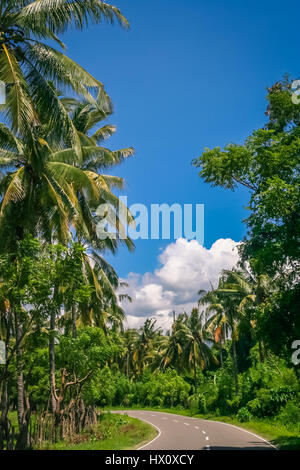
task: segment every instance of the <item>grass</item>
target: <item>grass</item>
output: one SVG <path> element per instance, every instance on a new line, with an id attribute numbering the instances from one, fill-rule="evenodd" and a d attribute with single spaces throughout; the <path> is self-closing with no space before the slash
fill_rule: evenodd
<path id="1" fill-rule="evenodd" d="M 43 450 L 129 450 L 135 449 L 141 446 L 155 437 L 157 433 L 156 429 L 150 425 L 137 419 L 122 415 L 107 413 L 101 414 L 96 428 L 90 431 L 86 431 L 74 437 L 72 441 L 60 441 L 55 444 L 47 444 L 43 446 Z"/>
<path id="2" fill-rule="evenodd" d="M 254 419 L 248 422 L 241 423 L 235 417 L 225 416 L 219 416 L 211 414 L 200 414 L 194 411 L 186 409 L 176 408 L 137 407 L 131 408 L 134 409 L 153 410 L 186 416 L 190 416 L 201 419 L 212 420 L 219 421 L 234 425 L 259 435 L 267 440 L 281 450 L 300 450 L 300 435 L 299 430 L 292 430 L 274 420 L 269 419 Z M 122 409 L 121 407 L 114 407 L 114 409 Z M 129 407 L 123 409 L 131 409 Z M 111 406 L 109 409 L 113 409 Z"/>

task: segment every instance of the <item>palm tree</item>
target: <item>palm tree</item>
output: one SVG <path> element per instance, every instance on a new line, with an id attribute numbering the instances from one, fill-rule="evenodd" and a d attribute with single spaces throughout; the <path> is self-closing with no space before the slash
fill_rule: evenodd
<path id="1" fill-rule="evenodd" d="M 119 357 L 119 362 L 121 362 L 121 367 L 124 371 L 127 377 L 131 377 L 135 375 L 136 369 L 136 365 L 134 360 L 134 356 L 135 348 L 138 338 L 138 332 L 134 329 L 128 329 L 123 332 L 122 338 L 124 346 L 124 351 L 123 349 L 120 359 Z"/>
<path id="2" fill-rule="evenodd" d="M 201 296 L 199 303 L 203 305 L 207 305 L 206 312 L 206 322 L 208 330 L 214 333 L 216 338 L 220 344 L 222 359 L 222 344 L 230 335 L 232 344 L 232 356 L 235 385 L 235 392 L 237 396 L 239 391 L 238 376 L 238 368 L 236 344 L 239 336 L 239 331 L 245 323 L 249 324 L 248 320 L 245 315 L 245 311 L 242 308 L 249 299 L 248 285 L 246 289 L 246 283 L 242 282 L 242 278 L 238 276 L 240 280 L 240 285 L 237 283 L 236 270 L 229 271 L 224 269 L 219 280 L 219 284 L 217 289 L 213 289 L 205 294 Z"/>
<path id="3" fill-rule="evenodd" d="M 101 83 L 63 53 L 47 44 L 48 40 L 53 40 L 64 49 L 64 45 L 57 36 L 73 26 L 80 30 L 90 22 L 99 23 L 103 18 L 112 23 L 116 20 L 124 27 L 128 27 L 128 23 L 117 8 L 98 0 L 34 0 L 2 0 L 0 7 L 0 80 L 6 83 L 6 102 L 0 109 L 7 125 L 0 124 L 0 167 L 7 169 L 0 183 L 1 206 L 0 211 L 0 227 L 1 249 L 12 249 L 16 241 L 22 239 L 26 232 L 41 236 L 48 241 L 57 240 L 68 243 L 70 239 L 69 228 L 73 227 L 78 235 L 86 239 L 92 239 L 97 248 L 108 246 L 107 242 L 97 243 L 95 236 L 95 219 L 91 209 L 106 201 L 116 204 L 116 198 L 111 191 L 111 187 L 121 184 L 113 177 L 103 177 L 84 165 L 100 159 L 100 150 L 85 148 L 69 112 L 57 91 L 57 87 L 67 87 L 103 113 L 111 112 L 111 103 Z M 50 333 L 55 330 L 55 311 L 50 318 Z M 110 248 L 114 250 L 118 242 L 110 242 Z M 54 336 L 50 334 L 52 348 L 54 353 Z M 122 225 L 118 219 L 116 230 Z M 70 161 L 65 162 L 66 152 Z M 18 392 L 23 386 L 18 383 Z M 22 379 L 22 370 L 18 374 Z M 84 162 L 80 167 L 78 161 Z"/>
<path id="4" fill-rule="evenodd" d="M 166 369 L 168 367 L 174 367 L 178 370 L 182 367 L 183 351 L 184 345 L 182 340 L 183 338 L 182 329 L 183 331 L 183 322 L 185 319 L 185 315 L 180 313 L 176 319 L 175 312 L 173 312 L 173 321 L 171 329 L 163 338 L 158 353 L 158 368 Z"/>
<path id="5" fill-rule="evenodd" d="M 230 327 L 228 321 L 226 317 L 225 311 L 214 289 L 206 292 L 201 290 L 197 293 L 201 296 L 198 302 L 198 306 L 205 306 L 206 318 L 205 328 L 214 339 L 215 344 L 219 345 L 220 354 L 220 358 L 221 368 L 223 365 L 223 349 L 225 342 L 228 337 L 230 333 Z"/>
<path id="6" fill-rule="evenodd" d="M 70 163 L 90 174 L 96 173 L 99 175 L 98 180 L 101 185 L 101 194 L 102 198 L 101 203 L 108 203 L 115 211 L 116 228 L 118 233 L 124 232 L 124 224 L 133 222 L 132 217 L 126 207 L 122 207 L 127 218 L 124 222 L 119 216 L 119 206 L 121 206 L 120 199 L 110 190 L 115 187 L 119 189 L 123 188 L 124 182 L 123 178 L 105 174 L 103 172 L 110 168 L 120 164 L 127 158 L 133 155 L 134 151 L 132 147 L 121 149 L 116 151 L 112 151 L 102 145 L 103 141 L 109 137 L 116 131 L 116 127 L 112 125 L 106 125 L 99 127 L 95 130 L 96 126 L 109 116 L 110 113 L 102 110 L 94 105 L 84 101 L 71 100 L 67 98 L 62 100 L 65 106 L 68 110 L 82 146 L 82 157 L 75 162 L 68 149 L 60 155 L 63 163 Z M 118 244 L 124 242 L 128 249 L 133 249 L 133 244 L 129 237 L 119 237 L 116 240 L 108 238 L 103 241 L 98 239 L 96 231 L 96 223 L 97 219 L 91 209 L 94 209 L 84 196 L 84 194 L 80 194 L 78 198 L 85 229 L 84 237 L 102 251 L 107 248 L 114 252 Z M 51 141 L 51 133 L 48 137 Z"/>
<path id="7" fill-rule="evenodd" d="M 193 369 L 194 373 L 194 378 L 195 394 L 197 394 L 197 366 L 199 366 L 203 369 L 215 360 L 214 359 L 208 343 L 213 340 L 205 328 L 205 312 L 200 312 L 197 308 L 193 308 L 190 316 L 186 315 L 182 323 L 182 327 L 181 331 L 184 348 L 184 354 L 185 364 L 188 369 Z"/>
<path id="8" fill-rule="evenodd" d="M 239 330 L 250 331 L 253 337 L 257 339 L 257 321 L 255 313 L 258 306 L 265 302 L 270 295 L 276 290 L 276 277 L 272 278 L 264 273 L 262 271 L 258 263 L 254 260 L 252 260 L 247 268 L 244 264 L 240 269 L 224 270 L 224 275 L 228 277 L 228 283 L 224 286 L 229 295 L 239 296 L 238 297 L 240 301 L 238 308 L 241 315 L 240 319 Z M 260 357 L 261 362 L 264 362 L 265 357 L 265 353 L 263 341 L 258 337 L 258 341 Z"/>
<path id="9" fill-rule="evenodd" d="M 65 283 L 61 287 L 64 289 L 68 299 L 64 305 L 66 312 L 60 319 L 60 325 L 68 329 L 71 327 L 73 336 L 76 337 L 77 326 L 92 326 L 101 327 L 107 334 L 109 326 L 115 330 L 122 330 L 125 315 L 119 303 L 121 297 L 131 298 L 125 294 L 119 295 L 115 294 L 123 284 L 119 279 L 117 274 L 113 267 L 98 253 L 94 250 L 87 252 L 83 247 L 80 251 L 79 268 L 81 278 L 87 289 L 87 295 L 77 301 L 74 297 L 77 280 L 73 278 L 73 283 L 65 279 Z"/>
<path id="10" fill-rule="evenodd" d="M 26 231 L 40 235 L 48 241 L 56 239 L 66 244 L 70 238 L 69 231 L 71 224 L 80 238 L 94 243 L 97 248 L 102 249 L 108 246 L 113 252 L 119 242 L 112 239 L 98 240 L 95 210 L 100 204 L 107 203 L 114 207 L 117 213 L 119 205 L 119 198 L 113 194 L 112 188 L 116 186 L 122 187 L 124 179 L 108 175 L 99 174 L 100 169 L 118 164 L 125 158 L 133 153 L 133 148 L 114 151 L 98 146 L 97 143 L 112 131 L 107 130 L 107 126 L 98 130 L 95 135 L 90 136 L 82 134 L 81 139 L 90 145 L 81 146 L 83 158 L 79 159 L 73 148 L 60 148 L 49 131 L 48 121 L 34 146 L 23 141 L 16 136 L 4 124 L 0 124 L 0 166 L 5 168 L 6 172 L 0 183 L 0 192 L 2 196 L 0 218 L 0 225 L 1 241 L 5 243 L 4 249 L 11 243 L 23 237 Z M 96 118 L 99 114 L 96 109 L 88 107 L 92 115 L 89 125 L 94 125 Z M 122 229 L 122 224 L 116 214 L 116 231 Z M 125 238 L 124 241 L 130 249 L 133 245 L 129 238 Z M 132 217 L 125 207 L 128 222 L 132 223 Z M 85 121 L 89 120 L 89 114 L 85 113 Z"/>
<path id="11" fill-rule="evenodd" d="M 135 346 L 135 350 L 133 354 L 133 359 L 137 373 L 141 375 L 145 369 L 148 364 L 152 362 L 155 356 L 156 347 L 155 342 L 156 344 L 157 337 L 161 335 L 161 329 L 156 327 L 157 320 L 152 318 L 148 318 L 145 322 L 143 326 L 139 328 L 137 340 Z"/>
<path id="12" fill-rule="evenodd" d="M 112 23 L 116 20 L 124 27 L 128 28 L 128 22 L 117 8 L 99 0 L 42 0 L 2 0 L 0 7 L 0 80 L 6 83 L 7 100 L 2 109 L 10 123 L 12 130 L 25 136 L 34 127 L 39 126 L 52 109 L 50 119 L 58 138 L 64 135 L 68 135 L 73 147 L 80 153 L 80 146 L 71 119 L 59 100 L 54 88 L 49 84 L 50 79 L 55 85 L 70 88 L 79 96 L 83 97 L 90 102 L 110 109 L 110 101 L 105 92 L 102 84 L 62 52 L 52 47 L 44 41 L 53 40 L 60 48 L 65 49 L 64 45 L 57 36 L 72 27 L 82 30 L 89 22 L 96 23 L 106 20 Z"/>
<path id="13" fill-rule="evenodd" d="M 80 159 L 73 148 L 60 148 L 65 142 L 56 143 L 53 133 L 49 132 L 49 121 L 39 131 L 42 135 L 38 137 L 35 145 L 25 143 L 11 132 L 8 127 L 0 124 L 0 163 L 7 171 L 0 184 L 0 192 L 2 196 L 0 216 L 0 231 L 3 244 L 2 249 L 9 249 L 28 232 L 40 236 L 48 241 L 57 240 L 67 244 L 71 238 L 70 227 L 74 229 L 78 239 L 92 241 L 96 248 L 103 250 L 107 247 L 114 251 L 119 240 L 97 240 L 96 219 L 92 209 L 104 202 L 113 203 L 117 209 L 118 198 L 111 192 L 111 187 L 122 184 L 122 179 L 95 173 L 102 163 L 103 167 L 119 163 L 125 156 L 132 154 L 132 150 L 112 152 L 97 145 L 98 141 L 110 132 L 101 129 L 97 133 L 97 137 L 81 136 L 81 140 L 90 145 L 82 146 L 82 159 Z M 107 315 L 114 319 L 122 320 L 122 311 L 114 300 L 113 287 L 112 282 L 116 287 L 116 281 L 112 271 L 104 268 L 104 260 L 94 251 L 94 257 L 98 256 L 97 275 L 89 265 L 87 260 L 83 260 L 88 283 L 94 281 L 95 292 L 93 306 L 89 305 L 89 311 L 98 316 L 107 310 Z M 55 320 L 58 310 L 52 308 L 50 318 L 49 352 L 50 364 L 50 382 L 52 392 L 55 386 Z M 110 293 L 110 302 L 106 302 L 104 310 L 102 290 Z M 73 305 L 73 332 L 76 333 L 76 324 L 77 314 Z M 99 112 L 88 107 L 92 114 L 94 124 Z M 125 242 L 131 249 L 132 243 L 128 238 Z M 120 229 L 120 223 L 117 218 L 116 231 Z M 53 400 L 52 409 L 57 409 Z M 100 289 L 99 279 L 103 285 Z M 88 120 L 88 112 L 84 118 Z M 82 304 L 82 312 L 86 311 Z M 111 280 L 107 279 L 109 273 Z"/>

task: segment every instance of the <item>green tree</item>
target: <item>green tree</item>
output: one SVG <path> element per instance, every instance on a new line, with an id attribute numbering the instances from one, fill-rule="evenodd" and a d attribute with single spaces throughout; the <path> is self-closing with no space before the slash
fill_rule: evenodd
<path id="1" fill-rule="evenodd" d="M 50 46 L 49 41 L 54 41 L 60 48 L 66 49 L 58 36 L 66 31 L 71 27 L 82 30 L 89 23 L 100 23 L 103 19 L 112 23 L 116 20 L 124 27 L 128 27 L 128 22 L 117 8 L 99 0 L 89 0 L 85 1 L 77 0 L 41 1 L 5 0 L 1 2 L 0 15 L 0 79 L 7 84 L 7 96 L 6 105 L 2 108 L 11 124 L 13 131 L 19 132 L 23 135 L 33 134 L 31 130 L 42 122 L 52 109 L 50 119 L 55 130 L 58 138 L 67 134 L 79 153 L 78 139 L 71 120 L 61 103 L 54 88 L 49 83 L 50 79 L 55 85 L 71 88 L 78 95 L 83 97 L 91 102 L 109 107 L 110 103 L 101 83 L 68 57 L 61 51 Z"/>
<path id="2" fill-rule="evenodd" d="M 100 174 L 92 170 L 92 166 L 97 167 L 99 172 L 101 157 L 103 166 L 108 165 L 107 160 L 113 160 L 113 164 L 119 163 L 121 157 L 117 157 L 115 153 L 107 150 L 108 158 L 103 157 L 103 149 L 96 146 L 82 147 L 83 153 L 83 161 L 78 162 L 77 153 L 71 148 L 57 149 L 57 145 L 52 147 L 47 143 L 42 134 L 35 146 L 26 144 L 15 136 L 6 126 L 0 125 L 0 163 L 2 168 L 6 168 L 6 174 L 2 177 L 0 185 L 0 192 L 2 196 L 0 226 L 1 240 L 3 245 L 2 249 L 7 249 L 17 239 L 22 239 L 25 233 L 42 236 L 50 243 L 54 238 L 66 244 L 70 239 L 70 228 L 71 224 L 75 227 L 77 234 L 85 239 L 92 239 L 97 246 L 102 248 L 108 245 L 113 251 L 116 247 L 117 241 L 106 240 L 97 242 L 97 219 L 94 212 L 100 204 L 109 203 L 117 210 L 119 198 L 112 193 L 112 187 L 122 185 L 122 179 Z M 117 217 L 115 223 L 117 232 L 121 226 Z M 125 238 L 125 243 L 132 247 L 130 240 Z M 131 222 L 132 218 L 127 210 L 127 219 Z"/>
<path id="3" fill-rule="evenodd" d="M 235 392 L 237 396 L 239 391 L 238 374 L 237 341 L 238 337 L 239 326 L 241 319 L 241 314 L 239 307 L 241 300 L 241 295 L 237 292 L 232 290 L 230 274 L 223 273 L 219 280 L 218 288 L 211 291 L 201 297 L 201 303 L 207 306 L 205 314 L 206 326 L 207 331 L 211 333 L 214 332 L 218 334 L 221 341 L 221 347 L 222 349 L 222 344 L 230 335 L 232 346 L 231 350 L 232 354 L 233 370 L 235 384 Z"/>
<path id="4" fill-rule="evenodd" d="M 18 243 L 15 252 L 1 255 L 0 260 L 0 293 L 1 303 L 4 307 L 1 314 L 6 326 L 6 342 L 7 360 L 0 377 L 0 385 L 2 389 L 2 409 L 1 428 L 8 430 L 7 419 L 7 412 L 9 404 L 6 394 L 7 380 L 9 372 L 9 365 L 14 357 L 16 357 L 17 381 L 17 393 L 19 433 L 17 443 L 18 448 L 25 448 L 28 444 L 28 427 L 30 415 L 30 407 L 24 384 L 23 366 L 24 362 L 23 354 L 24 340 L 32 331 L 33 326 L 42 324 L 45 313 L 44 306 L 42 310 L 34 308 L 40 299 L 48 298 L 50 294 L 48 279 L 42 273 L 50 267 L 40 255 L 41 246 L 38 241 L 27 236 L 25 239 Z"/>
<path id="5" fill-rule="evenodd" d="M 213 340 L 205 328 L 205 312 L 200 312 L 197 308 L 193 308 L 189 316 L 186 314 L 181 326 L 181 331 L 183 348 L 184 362 L 186 369 L 192 369 L 194 374 L 194 381 L 195 393 L 196 395 L 198 390 L 197 383 L 197 367 L 203 369 L 213 362 L 214 360 L 209 344 Z"/>
<path id="6" fill-rule="evenodd" d="M 133 354 L 133 360 L 135 365 L 136 373 L 141 375 L 148 365 L 153 362 L 155 355 L 157 337 L 161 334 L 161 329 L 156 327 L 156 319 L 148 318 L 145 322 L 143 326 L 139 328 L 138 332 L 138 336 L 135 345 L 135 350 Z"/>
<path id="7" fill-rule="evenodd" d="M 268 104 L 267 113 L 269 120 L 265 127 L 255 131 L 246 140 L 244 145 L 228 144 L 223 151 L 219 147 L 205 150 L 200 157 L 193 162 L 195 166 L 201 168 L 200 175 L 207 182 L 214 186 L 219 186 L 233 190 L 242 185 L 250 190 L 249 210 L 250 214 L 247 220 L 248 234 L 240 249 L 243 260 L 256 260 L 263 268 L 266 275 L 279 277 L 278 281 L 280 293 L 274 294 L 272 307 L 264 309 L 264 334 L 269 345 L 278 353 L 291 348 L 291 339 L 300 335 L 300 322 L 295 307 L 299 302 L 299 271 L 300 189 L 299 159 L 300 141 L 300 104 L 294 104 L 292 99 L 291 84 L 287 79 L 268 89 Z M 274 336 L 274 329 L 279 328 L 283 333 L 280 340 L 281 346 Z"/>

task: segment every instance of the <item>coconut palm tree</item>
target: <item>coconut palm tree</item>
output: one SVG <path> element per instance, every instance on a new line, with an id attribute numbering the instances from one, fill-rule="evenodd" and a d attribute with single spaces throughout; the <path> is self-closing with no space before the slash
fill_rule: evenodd
<path id="1" fill-rule="evenodd" d="M 132 147 L 121 149 L 116 151 L 112 151 L 103 146 L 103 141 L 109 137 L 116 131 L 116 127 L 112 125 L 105 125 L 99 127 L 99 123 L 108 117 L 110 113 L 100 109 L 94 105 L 84 101 L 71 100 L 63 97 L 62 101 L 68 110 L 82 146 L 82 158 L 75 160 L 73 155 L 67 150 L 61 153 L 61 161 L 64 163 L 70 163 L 90 174 L 94 173 L 101 174 L 98 179 L 101 184 L 102 203 L 108 203 L 114 210 L 114 218 L 118 228 L 117 232 L 124 234 L 125 229 L 124 224 L 133 222 L 132 218 L 126 207 L 122 206 L 120 199 L 110 190 L 115 187 L 119 189 L 123 188 L 124 182 L 123 178 L 105 174 L 106 170 L 120 164 L 127 158 L 133 155 L 134 151 Z M 78 199 L 79 200 L 82 217 L 79 221 L 84 220 L 85 234 L 83 234 L 84 238 L 93 243 L 98 249 L 103 250 L 103 246 L 114 252 L 118 244 L 124 242 L 128 249 L 133 249 L 133 245 L 129 237 L 125 236 L 113 239 L 107 238 L 104 242 L 97 237 L 96 228 L 97 217 L 95 217 L 95 210 L 81 193 Z M 123 211 L 126 216 L 126 220 L 122 220 L 119 216 L 119 208 L 122 207 Z M 47 140 L 52 140 L 52 135 L 48 133 Z M 81 227 L 78 227 L 79 232 Z"/>
<path id="2" fill-rule="evenodd" d="M 175 312 L 173 312 L 173 321 L 171 329 L 163 338 L 163 340 L 160 345 L 160 348 L 158 352 L 158 368 L 166 369 L 168 367 L 174 367 L 178 369 L 182 368 L 183 352 L 184 347 L 183 340 L 183 322 L 186 318 L 184 314 L 179 314 L 177 318 L 175 318 Z"/>
<path id="3" fill-rule="evenodd" d="M 214 289 L 206 292 L 204 291 L 200 291 L 197 293 L 201 296 L 198 302 L 199 306 L 205 307 L 206 319 L 205 325 L 205 329 L 210 333 L 213 338 L 216 345 L 219 345 L 220 355 L 220 360 L 221 368 L 223 365 L 223 348 L 226 340 L 229 336 L 230 332 L 230 327 L 225 312 L 224 308 L 219 299 Z"/>
<path id="4" fill-rule="evenodd" d="M 235 270 L 229 271 L 224 270 L 219 280 L 219 284 L 217 289 L 213 289 L 205 294 L 201 296 L 199 303 L 206 306 L 206 323 L 208 331 L 213 332 L 220 345 L 222 359 L 222 345 L 229 336 L 231 338 L 232 346 L 232 356 L 235 385 L 235 392 L 237 396 L 239 391 L 237 353 L 236 346 L 239 334 L 239 331 L 243 324 L 248 321 L 242 307 L 245 302 L 245 292 L 238 285 L 234 276 Z"/>
<path id="5" fill-rule="evenodd" d="M 136 345 L 138 338 L 138 334 L 137 330 L 133 329 L 126 329 L 122 335 L 123 345 L 124 343 L 124 349 L 121 354 L 121 356 L 118 361 L 121 363 L 121 369 L 123 370 L 127 377 L 133 377 L 136 372 L 136 364 L 133 357 L 134 355 Z"/>
<path id="6" fill-rule="evenodd" d="M 214 360 L 209 344 L 213 340 L 205 328 L 205 313 L 201 311 L 201 313 L 197 308 L 193 308 L 190 315 L 184 314 L 185 318 L 182 322 L 181 335 L 182 333 L 182 343 L 184 346 L 184 364 L 187 369 L 192 369 L 194 373 L 194 380 L 195 394 L 197 394 L 197 366 L 203 369 L 215 361 Z"/>
<path id="7" fill-rule="evenodd" d="M 230 295 L 238 297 L 239 301 L 238 309 L 240 313 L 239 330 L 250 331 L 253 338 L 258 340 L 259 349 L 261 362 L 264 362 L 265 356 L 265 350 L 263 342 L 261 338 L 257 338 L 257 325 L 256 310 L 259 305 L 263 304 L 272 293 L 276 291 L 277 285 L 277 281 L 276 276 L 272 278 L 264 273 L 256 260 L 252 260 L 249 266 L 243 265 L 240 269 L 224 270 L 223 273 L 228 278 L 228 282 L 224 286 L 223 292 L 226 292 Z"/>
<path id="8" fill-rule="evenodd" d="M 135 350 L 133 354 L 133 359 L 137 373 L 141 375 L 149 363 L 152 363 L 155 357 L 156 345 L 157 337 L 161 335 L 161 329 L 156 327 L 157 320 L 152 318 L 148 318 L 145 322 L 143 326 L 139 328 L 137 340 L 135 346 Z"/>
<path id="9" fill-rule="evenodd" d="M 59 324 L 67 331 L 72 330 L 73 337 L 76 337 L 77 328 L 81 326 L 93 326 L 100 327 L 107 333 L 109 327 L 122 332 L 125 315 L 123 310 L 120 306 L 120 297 L 131 299 L 125 294 L 119 295 L 116 293 L 125 283 L 120 282 L 117 274 L 113 267 L 98 253 L 93 250 L 89 252 L 82 247 L 80 254 L 78 269 L 79 271 L 79 276 L 72 275 L 73 280 L 65 279 L 60 288 L 66 293 L 64 303 L 65 313 L 60 317 Z M 80 280 L 86 287 L 86 293 L 78 299 L 75 289 L 76 284 L 80 275 Z"/>
<path id="10" fill-rule="evenodd" d="M 4 124 L 0 124 L 0 164 L 6 171 L 0 183 L 0 193 L 2 197 L 0 208 L 0 229 L 2 248 L 10 250 L 18 239 L 22 239 L 26 233 L 40 236 L 49 242 L 56 240 L 67 244 L 73 234 L 77 239 L 92 242 L 97 249 L 103 250 L 107 247 L 114 251 L 119 240 L 98 240 L 96 226 L 97 219 L 94 210 L 99 204 L 110 203 L 118 210 L 117 198 L 110 189 L 115 186 L 121 187 L 123 179 L 96 173 L 100 166 L 107 167 L 119 163 L 124 158 L 132 153 L 132 149 L 113 152 L 98 146 L 98 142 L 111 133 L 106 129 L 99 129 L 95 136 L 82 135 L 79 139 L 82 151 L 80 159 L 73 148 L 66 148 L 65 141 L 56 142 L 48 121 L 44 126 L 36 130 L 36 141 L 21 140 Z M 82 314 L 88 312 L 97 318 L 98 325 L 103 319 L 104 314 L 113 322 L 122 322 L 123 313 L 116 301 L 113 289 L 116 285 L 116 277 L 111 269 L 106 266 L 104 261 L 94 250 L 94 258 L 98 257 L 95 270 L 91 267 L 86 259 L 82 259 L 87 282 L 93 282 L 93 302 L 88 305 L 81 305 Z M 50 382 L 52 391 L 55 386 L 55 319 L 58 312 L 52 308 L 50 318 L 49 352 L 50 364 Z M 78 317 L 76 306 L 72 305 L 73 331 L 76 335 L 76 321 Z M 93 126 L 99 117 L 99 112 L 94 108 L 88 107 L 93 116 Z M 120 229 L 121 221 L 116 217 L 116 232 Z M 128 238 L 125 242 L 130 249 L 133 245 Z M 74 112 L 74 116 L 79 121 L 79 113 Z M 128 211 L 128 220 L 132 220 Z M 84 119 L 88 121 L 87 112 Z M 56 409 L 55 402 L 51 408 Z M 87 124 L 84 131 L 88 130 Z"/>
<path id="11" fill-rule="evenodd" d="M 73 147 L 80 153 L 80 147 L 72 121 L 58 98 L 57 94 L 49 82 L 50 79 L 55 85 L 70 88 L 79 96 L 83 97 L 90 102 L 110 109 L 110 100 L 104 91 L 102 83 L 93 77 L 75 62 L 68 57 L 61 51 L 49 45 L 49 40 L 54 41 L 63 51 L 65 47 L 57 35 L 65 32 L 71 27 L 81 30 L 90 23 L 99 23 L 103 20 L 110 22 L 118 21 L 123 27 L 128 27 L 128 22 L 117 8 L 99 0 L 2 0 L 0 7 L 0 78 L 6 85 L 6 104 L 2 106 L 2 111 L 8 120 L 13 131 L 27 137 L 33 127 L 39 126 L 45 119 L 51 108 L 51 116 L 48 116 L 58 137 L 68 135 Z"/>
<path id="12" fill-rule="evenodd" d="M 5 244 L 4 249 L 11 243 L 23 237 L 26 231 L 40 235 L 49 242 L 56 239 L 66 244 L 70 238 L 70 227 L 74 228 L 76 234 L 83 240 L 93 241 L 96 247 L 102 249 L 107 246 L 114 252 L 119 240 L 108 238 L 103 241 L 98 239 L 96 209 L 100 204 L 107 203 L 116 210 L 116 231 L 122 228 L 122 223 L 119 218 L 117 212 L 119 208 L 119 198 L 113 194 L 112 188 L 116 186 L 120 188 L 123 184 L 123 179 L 109 175 L 99 174 L 100 169 L 118 164 L 125 158 L 133 154 L 133 148 L 113 152 L 96 144 L 100 141 L 100 132 L 104 139 L 105 127 L 98 130 L 97 136 L 84 136 L 85 142 L 90 144 L 81 147 L 83 156 L 79 160 L 74 148 L 62 148 L 53 140 L 53 136 L 48 130 L 48 121 L 34 145 L 21 141 L 5 124 L 0 124 L 0 166 L 6 170 L 2 177 L 0 184 L 0 193 L 2 197 L 0 216 L 0 225 L 1 241 Z M 129 238 L 122 239 L 130 249 L 133 245 Z M 132 222 L 132 218 L 126 208 L 127 222 Z M 95 108 L 91 111 L 95 116 Z M 49 144 L 46 139 L 49 135 Z"/>

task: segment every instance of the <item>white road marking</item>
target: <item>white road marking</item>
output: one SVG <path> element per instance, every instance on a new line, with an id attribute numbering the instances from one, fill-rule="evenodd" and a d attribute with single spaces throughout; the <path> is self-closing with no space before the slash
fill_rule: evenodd
<path id="1" fill-rule="evenodd" d="M 173 421 L 177 423 L 178 423 L 178 420 L 174 419 Z"/>
<path id="2" fill-rule="evenodd" d="M 207 442 L 209 439 L 209 437 L 207 435 L 206 438 Z"/>
<path id="3" fill-rule="evenodd" d="M 243 431 L 265 442 L 272 447 L 277 450 L 279 449 L 271 443 L 265 439 L 251 432 L 237 426 L 228 423 L 220 422 L 222 421 L 208 420 L 211 422 L 218 423 L 216 424 L 221 424 L 233 427 L 240 431 Z"/>
<path id="4" fill-rule="evenodd" d="M 183 423 L 188 426 L 189 426 L 189 423 Z"/>
<path id="5" fill-rule="evenodd" d="M 195 426 L 195 429 L 199 430 L 199 427 L 197 426 Z"/>
<path id="6" fill-rule="evenodd" d="M 219 421 L 213 420 L 206 420 L 207 422 L 230 426 L 242 432 L 245 432 L 265 442 L 270 446 L 277 450 L 278 450 L 278 448 L 265 439 L 251 432 L 237 426 Z M 158 438 L 159 436 L 160 438 L 161 431 L 158 427 L 153 424 L 153 423 L 150 422 L 148 423 L 155 427 L 159 430 L 159 434 L 152 442 Z M 118 413 L 127 414 L 127 411 L 114 411 L 112 412 Z M 199 420 L 199 418 L 190 417 L 190 419 Z M 175 416 L 175 414 L 173 413 L 169 413 L 172 417 L 172 415 Z M 140 448 L 142 448 L 146 447 L 149 443 L 144 446 Z M 148 422 L 148 421 L 143 418 L 144 421 Z M 173 420 L 174 422 L 178 422 L 177 420 Z M 202 434 L 206 434 L 204 430 Z M 157 416 L 153 414 L 152 416 Z"/>
<path id="7" fill-rule="evenodd" d="M 146 444 L 137 449 L 138 450 L 140 450 L 146 447 L 150 444 L 157 440 L 161 435 L 162 432 L 161 431 L 159 427 L 149 421 L 144 418 L 143 417 L 143 421 L 144 421 L 151 425 L 155 428 L 157 429 L 158 433 L 158 435 L 152 440 Z"/>
<path id="8" fill-rule="evenodd" d="M 164 417 L 161 419 L 166 420 L 169 418 Z"/>

